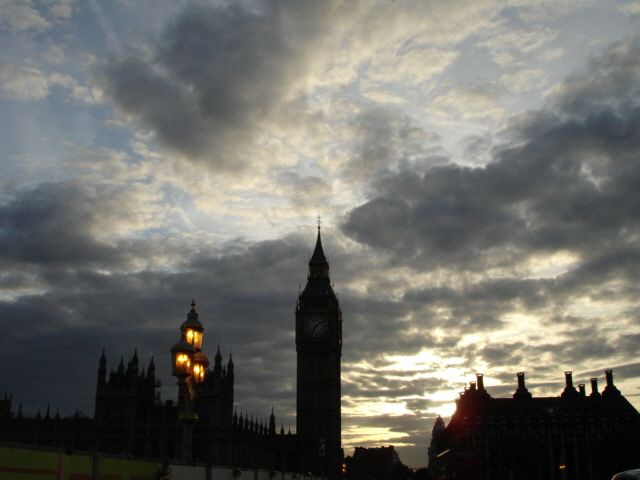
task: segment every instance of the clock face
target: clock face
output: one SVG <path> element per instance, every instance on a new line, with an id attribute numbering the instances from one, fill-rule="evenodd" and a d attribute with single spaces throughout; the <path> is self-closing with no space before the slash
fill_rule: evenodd
<path id="1" fill-rule="evenodd" d="M 316 315 L 317 316 L 312 316 L 306 319 L 304 327 L 305 327 L 305 332 L 308 336 L 316 338 L 323 336 L 326 332 L 328 327 L 326 318 L 322 316 Z"/>

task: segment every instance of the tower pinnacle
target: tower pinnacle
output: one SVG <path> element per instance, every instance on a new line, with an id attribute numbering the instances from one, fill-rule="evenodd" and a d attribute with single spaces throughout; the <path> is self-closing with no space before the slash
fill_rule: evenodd
<path id="1" fill-rule="evenodd" d="M 308 278 L 329 278 L 329 265 L 323 250 L 322 242 L 321 238 L 320 225 L 318 225 L 318 231 L 316 243 L 314 251 L 309 261 L 309 267 Z"/>

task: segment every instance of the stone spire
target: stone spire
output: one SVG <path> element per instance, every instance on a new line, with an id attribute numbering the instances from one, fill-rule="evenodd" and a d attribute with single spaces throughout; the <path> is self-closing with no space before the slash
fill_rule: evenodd
<path id="1" fill-rule="evenodd" d="M 271 435 L 275 435 L 276 433 L 276 428 L 275 417 L 273 409 L 273 406 L 272 409 L 269 421 L 269 434 Z"/>
<path id="2" fill-rule="evenodd" d="M 314 251 L 309 261 L 308 276 L 307 283 L 299 298 L 331 298 L 335 300 L 337 298 L 332 288 L 329 276 L 329 264 L 324 253 L 319 224 L 318 228 L 317 239 Z"/>
<path id="3" fill-rule="evenodd" d="M 329 278 L 329 265 L 323 250 L 321 238 L 320 225 L 318 225 L 317 239 L 315 248 L 309 262 L 309 267 L 308 278 Z"/>

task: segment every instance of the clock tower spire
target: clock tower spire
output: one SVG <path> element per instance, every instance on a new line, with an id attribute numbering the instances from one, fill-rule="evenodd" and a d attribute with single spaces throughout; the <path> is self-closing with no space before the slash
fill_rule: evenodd
<path id="1" fill-rule="evenodd" d="M 319 278 L 329 279 L 329 265 L 324 253 L 321 240 L 320 225 L 318 225 L 318 231 L 315 249 L 310 259 L 309 264 L 308 278 L 320 279 Z"/>
<path id="2" fill-rule="evenodd" d="M 342 314 L 337 297 L 331 285 L 329 274 L 329 264 L 324 253 L 319 224 L 316 244 L 308 265 L 307 284 L 299 296 L 295 314 L 296 320 L 297 380 L 297 433 L 300 449 L 301 471 L 307 471 L 324 476 L 338 476 L 341 471 L 343 456 L 341 444 L 341 361 L 342 339 Z"/>

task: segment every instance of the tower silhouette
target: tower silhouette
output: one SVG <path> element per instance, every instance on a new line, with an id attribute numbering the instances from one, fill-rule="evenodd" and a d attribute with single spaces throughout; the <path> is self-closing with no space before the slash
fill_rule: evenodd
<path id="1" fill-rule="evenodd" d="M 317 241 L 308 265 L 307 284 L 299 296 L 295 313 L 297 364 L 297 433 L 300 457 L 304 471 L 330 476 L 340 474 L 343 455 L 341 444 L 341 363 L 342 341 L 342 314 L 337 297 L 331 285 L 329 274 L 329 265 L 324 253 L 321 239 L 320 226 L 318 227 Z"/>

